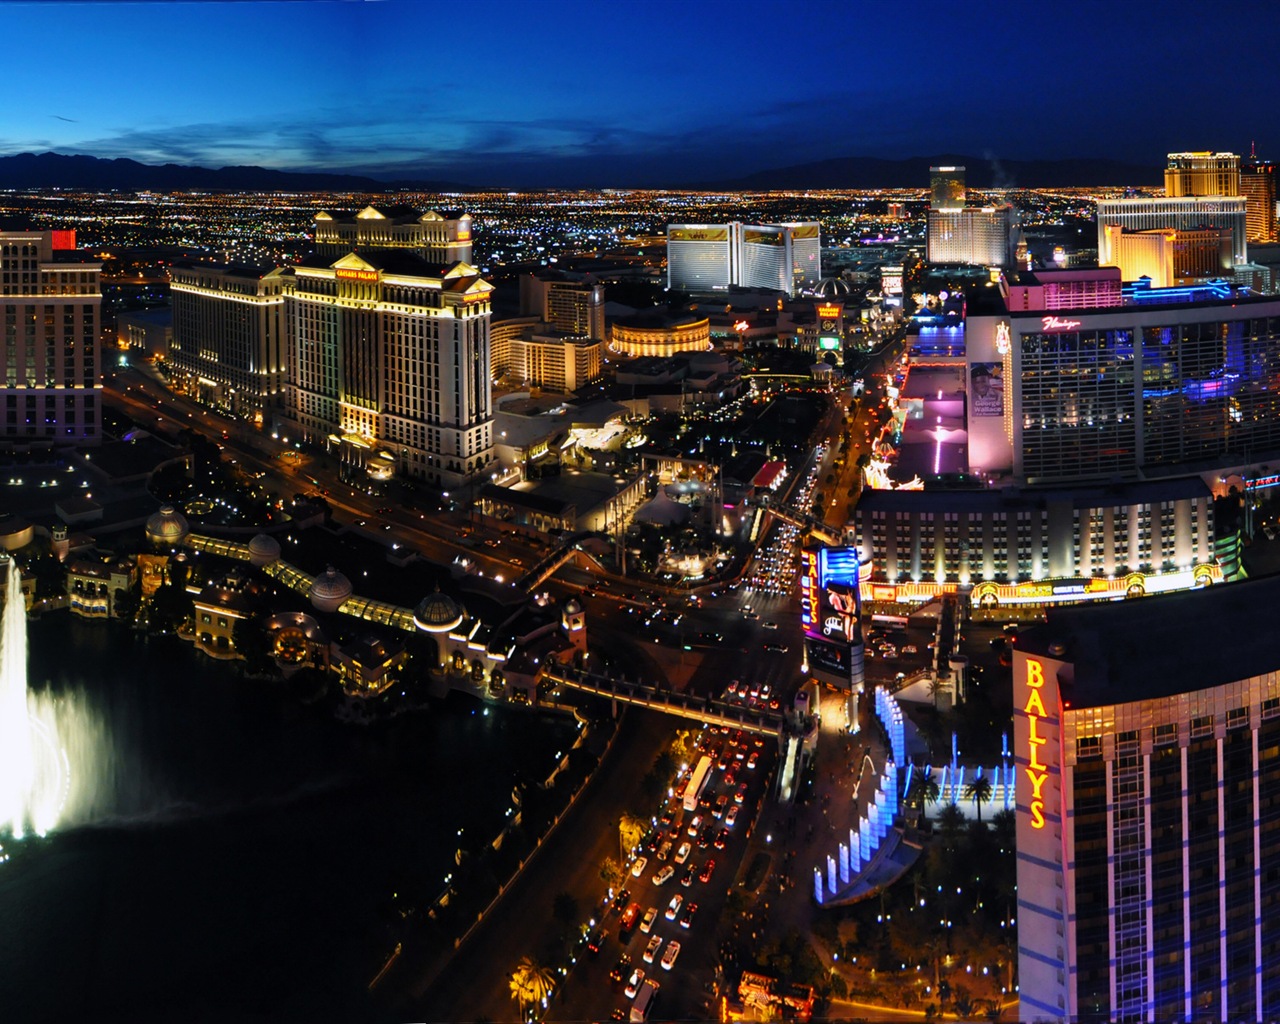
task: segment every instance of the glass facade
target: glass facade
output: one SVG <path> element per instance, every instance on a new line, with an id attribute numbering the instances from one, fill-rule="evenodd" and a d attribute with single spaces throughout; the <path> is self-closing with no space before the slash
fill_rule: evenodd
<path id="1" fill-rule="evenodd" d="M 1030 481 L 1130 475 L 1138 466 L 1136 409 L 1137 383 L 1132 329 L 1025 334 L 1021 340 L 1022 438 L 1022 472 Z"/>
<path id="2" fill-rule="evenodd" d="M 1021 339 L 1022 472 L 1029 481 L 1129 476 L 1143 467 L 1170 467 L 1233 456 L 1246 459 L 1280 445 L 1280 317 L 1258 317 L 1134 328 L 1024 334 Z"/>

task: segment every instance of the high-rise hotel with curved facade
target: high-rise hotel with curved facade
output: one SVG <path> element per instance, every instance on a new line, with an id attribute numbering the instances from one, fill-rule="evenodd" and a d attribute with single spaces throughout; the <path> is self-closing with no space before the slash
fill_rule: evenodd
<path id="1" fill-rule="evenodd" d="M 1047 624 L 1019 634 L 1014 654 L 1019 982 L 1022 1019 L 1089 1021 L 1262 1021 L 1280 1018 L 1280 646 L 1275 641 L 1274 610 L 1280 600 L 1280 576 L 1117 604 L 1049 610 Z"/>

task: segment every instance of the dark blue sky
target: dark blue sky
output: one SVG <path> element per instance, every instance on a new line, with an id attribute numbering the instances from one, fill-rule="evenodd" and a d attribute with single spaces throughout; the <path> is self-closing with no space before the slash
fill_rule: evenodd
<path id="1" fill-rule="evenodd" d="M 839 0 L 596 0 L 499 0 L 448 4 L 433 0 L 121 3 L 0 3 L 9 54 L 20 52 L 21 74 L 7 74 L 0 114 L 0 153 L 45 151 L 217 166 L 240 164 L 438 178 L 474 185 L 635 185 L 704 181 L 838 156 L 902 157 L 951 152 L 1019 159 L 1109 156 L 1157 167 L 1171 149 L 1224 149 L 1280 157 L 1280 107 L 1274 97 L 1280 6 L 1268 0 L 1129 4 L 1119 0 L 1069 3 Z"/>

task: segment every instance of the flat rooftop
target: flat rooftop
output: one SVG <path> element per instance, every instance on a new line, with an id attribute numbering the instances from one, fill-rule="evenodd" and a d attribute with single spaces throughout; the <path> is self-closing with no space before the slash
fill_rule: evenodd
<path id="1" fill-rule="evenodd" d="M 1048 608 L 1046 623 L 1018 635 L 1018 650 L 1049 657 L 1049 644 L 1062 643 L 1065 647 L 1064 659 L 1074 664 L 1074 683 L 1063 687 L 1063 697 L 1075 708 L 1120 704 L 1206 689 L 1280 670 L 1280 646 L 1275 637 L 1275 609 L 1280 601 L 1280 575 L 1247 581 L 1219 584 L 1203 589 L 1086 606 Z"/>

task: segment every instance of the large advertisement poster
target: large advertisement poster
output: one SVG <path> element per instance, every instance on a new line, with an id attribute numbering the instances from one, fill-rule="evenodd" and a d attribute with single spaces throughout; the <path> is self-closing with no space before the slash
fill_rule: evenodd
<path id="1" fill-rule="evenodd" d="M 969 393 L 969 415 L 977 417 L 997 417 L 1003 415 L 1003 369 L 1000 363 L 980 363 L 972 364 L 970 370 Z"/>

